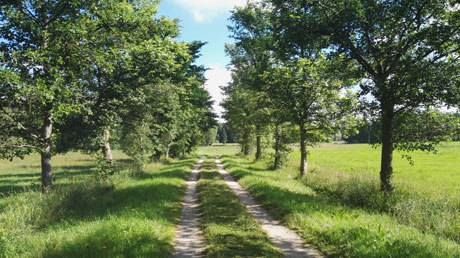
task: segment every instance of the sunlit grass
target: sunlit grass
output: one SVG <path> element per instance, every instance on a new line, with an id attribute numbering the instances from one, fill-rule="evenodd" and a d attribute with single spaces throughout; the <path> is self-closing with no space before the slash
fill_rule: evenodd
<path id="1" fill-rule="evenodd" d="M 266 170 L 263 162 L 253 163 L 244 158 L 232 157 L 223 158 L 223 163 L 232 175 L 239 179 L 240 184 L 250 191 L 273 215 L 301 234 L 304 239 L 318 247 L 322 252 L 330 256 L 347 257 L 460 257 L 460 245 L 455 242 L 407 225 L 401 224 L 390 215 L 349 206 L 309 187 L 295 177 L 293 171 L 280 170 L 278 171 Z"/>
<path id="2" fill-rule="evenodd" d="M 224 144 L 226 145 L 220 144 L 214 144 L 211 146 L 202 146 L 197 149 L 196 154 L 201 156 L 206 155 L 210 156 L 211 157 L 227 155 L 233 155 L 239 152 L 241 147 L 237 144 Z"/>
<path id="3" fill-rule="evenodd" d="M 379 191 L 379 179 L 380 151 L 368 145 L 325 144 L 309 150 L 309 171 L 306 177 L 299 179 L 298 172 L 300 155 L 298 151 L 293 153 L 290 160 L 284 168 L 275 171 L 267 169 L 268 160 L 253 162 L 253 157 L 230 156 L 223 159 L 225 166 L 239 181 L 247 189 L 278 218 L 301 234 L 305 240 L 314 244 L 328 255 L 354 257 L 460 257 L 460 204 L 459 200 L 460 164 L 460 143 L 448 143 L 441 146 L 437 154 L 428 154 L 421 152 L 411 153 L 415 164 L 411 166 L 407 160 L 402 158 L 399 152 L 394 153 L 395 182 L 396 190 L 394 194 L 386 196 Z"/>
<path id="4" fill-rule="evenodd" d="M 438 149 L 437 154 L 430 153 L 426 153 L 419 151 L 410 153 L 414 162 L 413 167 L 405 158 L 401 158 L 403 153 L 395 151 L 393 164 L 394 170 L 394 181 L 396 188 L 402 188 L 407 189 L 436 198 L 445 196 L 456 197 L 460 196 L 460 142 L 452 142 L 450 143 L 443 143 Z M 367 144 L 326 144 L 316 148 L 311 149 L 309 159 L 312 170 L 326 173 L 331 172 L 344 172 L 350 174 L 369 174 L 378 177 L 380 169 L 380 148 L 373 148 Z M 296 161 L 300 159 L 300 152 L 295 152 L 292 156 L 291 162 L 288 166 L 295 170 L 299 165 Z"/>
<path id="5" fill-rule="evenodd" d="M 246 210 L 244 206 L 227 186 L 222 179 L 215 166 L 213 160 L 209 160 L 204 163 L 200 174 L 201 178 L 197 186 L 200 194 L 203 226 L 205 238 L 207 243 L 206 252 L 206 257 L 281 257 L 280 253 L 270 242 L 268 238 L 259 225 Z"/>
<path id="6" fill-rule="evenodd" d="M 42 194 L 39 189 L 39 158 L 35 156 L 26 157 L 25 160 L 12 163 L 0 162 L 0 172 L 3 196 L 0 200 L 0 257 L 168 257 L 172 248 L 172 241 L 176 224 L 181 210 L 180 202 L 185 188 L 185 180 L 188 176 L 191 167 L 198 158 L 174 161 L 169 164 L 156 163 L 148 165 L 143 173 L 136 171 L 126 156 L 116 152 L 117 173 L 107 182 L 97 181 L 93 175 L 92 168 L 96 165 L 91 156 L 74 153 L 53 157 L 54 173 L 54 182 L 53 191 L 47 195 Z"/>

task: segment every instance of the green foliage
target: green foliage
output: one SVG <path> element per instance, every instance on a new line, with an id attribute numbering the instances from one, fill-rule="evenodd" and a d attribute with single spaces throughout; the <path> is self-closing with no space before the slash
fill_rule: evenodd
<path id="1" fill-rule="evenodd" d="M 233 137 L 229 127 L 228 128 L 227 124 L 220 124 L 218 125 L 217 138 L 218 142 L 221 143 L 225 144 L 228 143 L 234 143 Z"/>
<path id="2" fill-rule="evenodd" d="M 188 153 L 198 144 L 204 132 L 215 125 L 209 94 L 204 88 L 204 68 L 193 64 L 199 55 L 199 50 L 205 44 L 200 42 L 183 43 L 177 40 L 179 29 L 176 21 L 162 17 L 156 17 L 158 1 L 58 1 L 52 4 L 45 4 L 40 1 L 6 2 L 0 13 L 0 82 L 0 140 L 0 155 L 4 158 L 21 157 L 35 151 L 43 154 L 43 175 L 48 187 L 51 183 L 50 154 L 82 149 L 91 152 L 97 152 L 103 146 L 109 146 L 110 142 L 107 131 L 121 131 L 122 145 L 136 160 L 141 166 L 146 165 L 148 156 L 166 153 L 172 144 L 180 146 L 181 152 Z M 144 146 L 125 146 L 135 142 Z M 139 141 L 135 136 L 138 132 L 142 136 Z"/>
<path id="3" fill-rule="evenodd" d="M 94 174 L 96 178 L 97 179 L 103 181 L 108 181 L 111 176 L 114 175 L 115 171 L 115 167 L 109 162 L 107 160 L 103 153 L 98 153 L 95 155 L 96 161 L 96 166 L 94 169 Z"/>
<path id="4" fill-rule="evenodd" d="M 227 92 L 228 96 L 222 104 L 222 106 L 226 109 L 224 116 L 232 132 L 232 136 L 240 143 L 242 150 L 241 149 L 242 154 L 247 155 L 250 153 L 256 127 L 252 118 L 256 115 L 254 111 L 257 105 L 257 101 L 255 100 L 253 92 L 236 90 L 236 91 Z M 231 89 L 228 87 L 227 91 Z"/>
<path id="5" fill-rule="evenodd" d="M 281 26 L 285 26 L 288 35 L 305 31 L 305 39 L 294 38 L 293 43 L 310 46 L 316 38 L 321 42 L 320 48 L 328 50 L 328 54 L 333 58 L 342 53 L 357 67 L 354 76 L 360 80 L 361 97 L 369 94 L 374 98 L 362 98 L 368 108 L 377 113 L 381 120 L 382 165 L 381 169 L 382 191 L 392 191 L 392 153 L 394 149 L 404 149 L 408 151 L 419 149 L 433 149 L 437 142 L 431 135 L 431 130 L 417 131 L 417 127 L 410 127 L 412 114 L 434 107 L 438 108 L 448 103 L 458 105 L 458 46 L 455 42 L 460 40 L 458 25 L 452 18 L 459 15 L 458 4 L 450 1 L 435 1 L 427 3 L 418 1 L 400 3 L 392 1 L 324 1 L 320 3 L 312 1 L 294 1 L 289 5 L 283 5 L 276 1 L 272 1 L 275 5 L 274 11 L 281 17 Z M 416 130 L 411 133 L 398 134 L 405 129 Z M 439 125 L 435 122 L 432 126 Z"/>
<path id="6" fill-rule="evenodd" d="M 231 63 L 233 68 L 232 75 L 233 82 L 223 88 L 224 92 L 229 96 L 222 105 L 226 110 L 224 115 L 235 139 L 242 145 L 242 154 L 247 155 L 250 153 L 253 143 L 256 143 L 256 159 L 261 159 L 262 153 L 261 138 L 268 134 L 268 128 L 271 119 L 270 115 L 271 103 L 262 88 L 265 83 L 263 76 L 264 71 L 269 67 L 271 55 L 269 54 L 270 36 L 267 32 L 269 21 L 266 17 L 264 11 L 257 5 L 252 2 L 248 2 L 246 6 L 241 8 L 237 7 L 232 14 L 231 19 L 233 23 L 229 28 L 233 37 L 236 41 L 234 45 L 226 45 L 226 51 L 231 58 Z"/>
<path id="7" fill-rule="evenodd" d="M 202 140 L 201 145 L 212 145 L 216 140 L 218 132 L 218 128 L 216 127 L 212 128 L 210 128 L 204 135 Z"/>
<path id="8" fill-rule="evenodd" d="M 418 150 L 435 152 L 435 147 L 443 141 L 450 141 L 455 133 L 455 129 L 457 129 L 459 120 L 449 113 L 445 113 L 438 110 L 431 110 L 416 110 L 401 116 L 396 116 L 395 121 L 395 126 L 397 129 L 394 134 L 395 144 L 395 149 L 399 150 L 412 151 Z"/>
<path id="9" fill-rule="evenodd" d="M 298 137 L 298 132 L 292 124 L 286 123 L 282 123 L 280 124 L 276 124 L 273 129 L 274 139 L 273 145 L 274 153 L 271 153 L 271 161 L 273 165 L 269 165 L 274 169 L 278 169 L 280 168 L 289 161 L 289 154 L 292 150 L 289 144 L 294 143 Z"/>
<path id="10" fill-rule="evenodd" d="M 355 131 L 353 132 L 349 132 L 344 138 L 344 140 L 348 143 L 366 143 L 373 144 L 377 143 L 378 131 L 377 125 L 375 125 L 373 121 L 362 121 L 358 123 L 357 123 L 355 127 Z"/>
<path id="11" fill-rule="evenodd" d="M 348 86 L 343 81 L 332 78 L 328 73 L 327 68 L 328 62 L 325 58 L 320 56 L 314 61 L 310 61 L 306 59 L 299 60 L 292 64 L 286 66 L 280 65 L 276 66 L 273 71 L 264 73 L 269 82 L 267 90 L 274 102 L 278 103 L 280 109 L 289 121 L 302 127 L 308 135 L 307 142 L 311 145 L 328 140 L 328 136 L 334 133 L 341 124 L 339 119 L 349 112 L 353 106 L 353 95 L 340 96 L 340 91 Z"/>
<path id="12" fill-rule="evenodd" d="M 351 112 L 354 102 L 354 97 L 351 93 L 339 95 L 342 91 L 354 82 L 338 72 L 351 72 L 353 69 L 345 63 L 343 57 L 332 60 L 326 59 L 316 44 L 321 42 L 315 38 L 309 38 L 311 45 L 295 45 L 296 54 L 292 52 L 292 45 L 284 44 L 291 40 L 296 40 L 288 37 L 293 35 L 282 34 L 289 30 L 277 29 L 283 17 L 277 16 L 273 5 L 268 1 L 250 1 L 247 6 L 235 9 L 231 18 L 233 25 L 229 28 L 236 41 L 235 45 L 228 45 L 226 49 L 231 58 L 233 70 L 232 77 L 234 82 L 224 87 L 225 93 L 229 96 L 222 106 L 226 109 L 225 117 L 236 135 L 239 129 L 243 135 L 239 142 L 245 147 L 251 134 L 259 136 L 266 135 L 269 127 L 286 122 L 290 122 L 299 126 L 301 147 L 304 157 L 301 163 L 306 165 L 306 145 L 311 145 L 328 140 L 329 136 L 334 134 L 338 129 L 346 124 L 347 114 Z M 302 165 L 300 169 L 302 175 L 306 166 Z M 282 24 L 290 28 L 295 25 Z M 260 155 L 259 150 L 256 154 L 256 160 Z"/>
<path id="13" fill-rule="evenodd" d="M 59 2 L 52 5 L 44 4 L 40 1 L 26 1 L 24 2 L 5 2 L 0 13 L 1 24 L 0 29 L 0 48 L 1 52 L 0 61 L 1 70 L 0 99 L 0 110 L 1 138 L 12 138 L 7 141 L 2 141 L 0 153 L 4 158 L 11 158 L 15 156 L 22 156 L 32 151 L 45 152 L 53 139 L 45 132 L 47 123 L 61 123 L 68 114 L 80 112 L 81 86 L 78 81 L 76 75 L 86 57 L 82 53 L 83 47 L 80 43 L 84 40 L 84 32 L 82 23 L 85 18 L 85 11 L 95 7 L 96 1 L 73 1 Z"/>

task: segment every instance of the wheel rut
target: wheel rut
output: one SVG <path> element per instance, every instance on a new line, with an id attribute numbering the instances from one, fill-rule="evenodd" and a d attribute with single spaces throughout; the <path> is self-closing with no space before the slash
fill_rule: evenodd
<path id="1" fill-rule="evenodd" d="M 223 166 L 220 161 L 219 157 L 216 157 L 215 162 L 219 172 L 229 187 L 243 204 L 245 205 L 248 212 L 258 221 L 262 228 L 267 234 L 270 240 L 278 247 L 285 257 L 294 258 L 306 257 L 310 258 L 317 257 L 323 257 L 318 251 L 309 245 L 304 243 L 300 236 L 295 232 L 282 225 L 280 222 L 271 217 L 265 209 L 261 205 L 257 204 L 250 194 L 239 185 L 236 181 L 229 173 L 225 171 Z"/>
<path id="2" fill-rule="evenodd" d="M 204 160 L 202 157 L 194 167 L 187 182 L 187 186 L 182 203 L 182 211 L 176 231 L 174 242 L 174 249 L 171 257 L 175 258 L 204 257 L 204 249 L 205 245 L 203 240 L 203 236 L 200 225 L 199 208 L 199 200 L 196 186 L 199 176 L 199 171 Z"/>

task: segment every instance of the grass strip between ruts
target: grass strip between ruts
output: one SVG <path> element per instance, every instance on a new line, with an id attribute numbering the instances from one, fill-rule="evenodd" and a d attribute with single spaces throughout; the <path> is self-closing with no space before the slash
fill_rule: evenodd
<path id="1" fill-rule="evenodd" d="M 201 178 L 197 185 L 201 200 L 202 222 L 205 239 L 207 244 L 206 249 L 206 253 L 207 257 L 281 257 L 281 253 L 276 248 L 270 241 L 259 225 L 250 215 L 246 210 L 244 206 L 227 186 L 217 171 L 213 161 L 208 160 L 204 162 L 200 175 Z"/>

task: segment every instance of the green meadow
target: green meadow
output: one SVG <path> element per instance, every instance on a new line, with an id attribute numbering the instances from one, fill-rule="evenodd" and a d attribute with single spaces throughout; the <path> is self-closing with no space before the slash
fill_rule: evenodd
<path id="1" fill-rule="evenodd" d="M 420 151 L 409 153 L 399 152 L 395 151 L 393 164 L 394 170 L 394 181 L 397 189 L 414 192 L 434 198 L 460 198 L 460 142 L 442 143 L 436 153 L 427 153 Z M 310 153 L 311 169 L 314 173 L 318 172 L 323 174 L 339 172 L 351 175 L 365 175 L 371 177 L 378 177 L 380 168 L 380 148 L 374 148 L 370 145 L 366 144 L 326 144 L 319 147 L 310 149 Z M 300 153 L 297 152 L 292 155 L 291 161 L 289 165 L 291 170 L 297 165 L 294 160 L 300 159 Z M 402 157 L 403 154 L 409 154 L 414 162 L 412 166 L 406 158 Z"/>
<path id="2" fill-rule="evenodd" d="M 363 144 L 348 145 L 331 143 L 309 149 L 309 172 L 304 178 L 298 178 L 299 153 L 294 150 L 285 166 L 278 170 L 270 170 L 269 156 L 255 163 L 252 156 L 245 157 L 238 155 L 239 145 L 232 144 L 200 147 L 192 158 L 148 164 L 144 172 L 139 172 L 130 159 L 121 152 L 114 152 L 116 172 L 108 180 L 102 181 L 95 177 L 96 162 L 94 157 L 79 153 L 70 153 L 53 157 L 53 191 L 47 195 L 40 192 L 40 157 L 36 155 L 27 156 L 24 160 L 0 161 L 0 257 L 169 257 L 174 233 L 181 209 L 180 203 L 191 167 L 200 157 L 207 155 L 209 159 L 204 163 L 198 187 L 201 200 L 202 226 L 206 243 L 206 257 L 276 257 L 280 255 L 261 230 L 221 179 L 214 166 L 213 157 L 220 155 L 225 167 L 271 214 L 301 235 L 305 241 L 312 244 L 327 256 L 334 257 L 460 257 L 460 158 L 460 143 L 448 143 L 441 145 L 436 155 L 419 152 L 412 153 L 413 165 L 401 157 L 403 153 L 395 153 L 394 170 L 395 193 L 386 196 L 379 191 L 379 149 Z"/>
<path id="3" fill-rule="evenodd" d="M 53 157 L 54 173 L 54 190 L 49 194 L 45 195 L 40 192 L 39 156 L 28 156 L 24 160 L 0 161 L 0 257 L 168 257 L 172 248 L 172 241 L 176 224 L 181 210 L 180 201 L 184 192 L 186 179 L 197 158 L 184 159 L 165 164 L 156 163 L 148 165 L 143 173 L 138 172 L 127 157 L 119 152 L 115 152 L 117 171 L 108 181 L 95 180 L 93 171 L 96 164 L 93 158 L 84 154 L 74 153 Z"/>
<path id="4" fill-rule="evenodd" d="M 347 257 L 460 257 L 460 203 L 459 199 L 460 155 L 460 143 L 447 143 L 440 146 L 437 155 L 418 152 L 410 153 L 415 165 L 410 165 L 407 159 L 401 157 L 403 153 L 395 152 L 394 179 L 396 190 L 392 195 L 385 195 L 379 191 L 379 172 L 380 150 L 364 144 L 323 144 L 309 150 L 309 173 L 303 178 L 298 178 L 299 152 L 293 152 L 286 166 L 278 170 L 270 170 L 268 160 L 254 162 L 252 157 L 244 157 L 233 154 L 224 156 L 223 162 L 227 170 L 266 207 L 276 217 L 301 234 L 306 241 L 312 243 L 328 256 Z"/>

